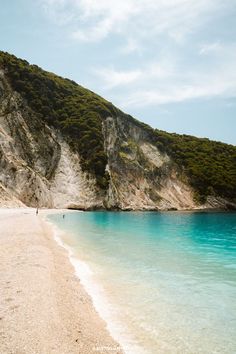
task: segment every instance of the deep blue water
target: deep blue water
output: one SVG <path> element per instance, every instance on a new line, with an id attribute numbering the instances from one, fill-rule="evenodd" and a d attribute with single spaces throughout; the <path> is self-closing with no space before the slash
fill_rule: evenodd
<path id="1" fill-rule="evenodd" d="M 219 353 L 232 354 L 236 352 L 236 213 L 165 213 L 143 212 L 134 213 L 120 212 L 83 212 L 67 214 L 64 220 L 61 215 L 50 215 L 50 220 L 57 224 L 61 230 L 66 231 L 66 235 L 62 236 L 65 243 L 69 245 L 78 259 L 82 262 L 77 267 L 89 266 L 89 272 L 77 270 L 98 307 L 100 313 L 104 310 L 106 320 L 114 322 L 111 328 L 129 353 Z M 98 302 L 96 298 L 98 290 L 100 293 Z"/>

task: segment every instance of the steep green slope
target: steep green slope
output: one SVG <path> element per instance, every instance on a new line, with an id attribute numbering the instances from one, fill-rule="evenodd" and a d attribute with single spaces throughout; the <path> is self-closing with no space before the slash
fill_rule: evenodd
<path id="1" fill-rule="evenodd" d="M 171 134 L 154 129 L 125 114 L 101 97 L 70 80 L 62 78 L 51 73 L 44 71 L 38 67 L 7 53 L 0 52 L 0 66 L 4 69 L 12 87 L 26 99 L 29 106 L 41 119 L 61 132 L 73 148 L 78 151 L 81 157 L 82 168 L 95 175 L 99 186 L 106 189 L 108 176 L 105 170 L 107 159 L 104 149 L 104 141 L 102 129 L 102 121 L 109 116 L 118 116 L 138 126 L 144 130 L 150 141 L 156 145 L 159 149 L 168 153 L 183 172 L 196 192 L 196 197 L 199 202 L 205 202 L 207 195 L 216 195 L 232 200 L 236 200 L 236 147 L 218 142 L 214 142 L 207 139 L 201 139 L 185 135 Z"/>
<path id="2" fill-rule="evenodd" d="M 152 128 L 146 124 L 135 119 L 136 124 L 146 131 L 149 136 L 150 141 L 157 146 L 160 151 L 165 152 L 173 159 L 180 169 L 188 177 L 188 181 L 195 191 L 195 197 L 197 202 L 202 203 L 206 201 L 207 196 L 219 196 L 234 201 L 236 200 L 236 146 L 216 141 L 212 141 L 207 138 L 198 138 L 193 136 L 170 133 Z M 125 116 L 129 119 L 134 120 L 131 116 Z"/>
<path id="3" fill-rule="evenodd" d="M 62 78 L 51 73 L 44 71 L 36 65 L 30 65 L 27 61 L 19 59 L 14 56 L 7 53 L 0 52 L 0 65 L 7 71 L 7 75 L 13 88 L 17 91 L 26 99 L 29 106 L 36 114 L 48 124 L 53 127 L 60 130 L 67 139 L 72 147 L 80 153 L 82 168 L 90 172 L 95 175 L 99 186 L 104 188 L 107 184 L 107 177 L 105 172 L 105 168 L 107 161 L 103 146 L 102 119 L 110 115 L 114 114 L 115 108 L 107 101 L 90 91 L 78 85 L 74 82 L 70 80 Z"/>
<path id="4" fill-rule="evenodd" d="M 236 198 L 236 147 L 219 142 L 210 141 L 209 139 L 201 139 L 191 136 L 184 135 L 170 134 L 160 131 L 156 131 L 157 141 L 158 146 L 169 154 L 179 166 L 183 166 L 185 172 L 189 179 L 190 183 L 196 192 L 196 198 L 199 202 L 204 203 L 208 195 L 218 195 L 232 200 Z"/>

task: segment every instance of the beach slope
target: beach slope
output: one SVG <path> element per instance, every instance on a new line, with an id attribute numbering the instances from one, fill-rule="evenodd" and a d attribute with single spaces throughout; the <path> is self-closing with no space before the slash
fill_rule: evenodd
<path id="1" fill-rule="evenodd" d="M 66 251 L 55 242 L 51 228 L 43 219 L 40 212 L 37 217 L 34 209 L 0 209 L 0 216 L 0 354 L 7 354 L 19 353 L 24 354 L 66 354 L 109 353 L 122 353 L 120 347 L 110 336 L 103 321 L 96 312 L 89 297 L 75 275 Z"/>

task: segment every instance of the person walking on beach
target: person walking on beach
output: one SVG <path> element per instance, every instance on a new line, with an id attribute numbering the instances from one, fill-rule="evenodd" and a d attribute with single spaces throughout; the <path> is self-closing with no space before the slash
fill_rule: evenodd
<path id="1" fill-rule="evenodd" d="M 38 214 L 38 206 L 36 209 L 36 217 Z"/>

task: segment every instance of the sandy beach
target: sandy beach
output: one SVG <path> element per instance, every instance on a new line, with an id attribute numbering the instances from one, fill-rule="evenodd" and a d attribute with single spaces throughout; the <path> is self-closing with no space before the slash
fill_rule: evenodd
<path id="1" fill-rule="evenodd" d="M 95 310 L 91 300 L 78 279 L 70 262 L 66 250 L 59 246 L 54 239 L 51 227 L 43 220 L 48 211 L 40 211 L 37 217 L 34 209 L 20 209 L 0 209 L 0 354 L 63 354 L 119 353 L 123 351 L 108 333 L 105 322 L 101 319 Z"/>

